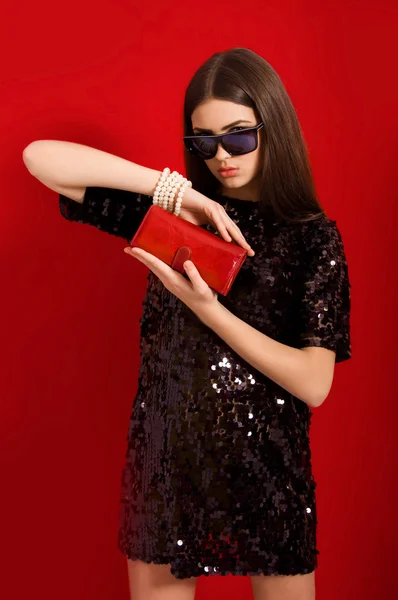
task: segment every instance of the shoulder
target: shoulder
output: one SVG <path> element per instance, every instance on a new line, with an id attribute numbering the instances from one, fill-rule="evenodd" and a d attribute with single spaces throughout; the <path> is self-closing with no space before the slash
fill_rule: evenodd
<path id="1" fill-rule="evenodd" d="M 316 219 L 298 224 L 296 232 L 300 239 L 302 250 L 307 255 L 344 255 L 344 245 L 342 235 L 337 222 L 326 215 L 323 215 Z"/>
<path id="2" fill-rule="evenodd" d="M 323 236 L 335 236 L 339 237 L 340 233 L 339 228 L 336 221 L 324 214 L 319 217 L 315 219 L 309 221 L 303 222 L 299 224 L 301 230 L 301 234 L 307 238 L 316 235 Z"/>

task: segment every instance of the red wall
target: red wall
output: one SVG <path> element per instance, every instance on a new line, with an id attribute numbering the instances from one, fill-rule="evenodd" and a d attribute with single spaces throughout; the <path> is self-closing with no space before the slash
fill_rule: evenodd
<path id="1" fill-rule="evenodd" d="M 336 367 L 334 386 L 325 404 L 314 413 L 312 432 L 313 466 L 317 482 L 320 564 L 316 574 L 318 600 L 391 599 L 395 596 L 397 438 L 396 350 L 396 245 L 392 242 L 397 221 L 397 112 L 396 57 L 393 51 L 398 34 L 396 0 L 342 0 L 257 2 L 257 6 L 239 2 L 161 3 L 158 8 L 138 0 L 54 3 L 25 1 L 8 6 L 1 39 L 1 213 L 2 357 L 0 433 L 1 487 L 1 597 L 10 600 L 26 598 L 100 600 L 128 599 L 126 560 L 117 548 L 119 489 L 129 418 L 138 378 L 140 308 L 148 269 L 123 253 L 124 241 L 61 218 L 56 194 L 31 177 L 22 162 L 22 149 L 35 139 L 62 139 L 90 145 L 159 170 L 167 165 L 182 171 L 181 112 L 184 90 L 195 69 L 214 52 L 236 46 L 247 46 L 267 59 L 280 74 L 297 109 L 308 144 L 320 198 L 331 217 L 337 219 L 345 244 L 352 286 L 352 359 Z M 218 598 L 221 589 L 229 599 L 252 598 L 249 578 L 227 576 L 199 580 L 197 598 Z"/>

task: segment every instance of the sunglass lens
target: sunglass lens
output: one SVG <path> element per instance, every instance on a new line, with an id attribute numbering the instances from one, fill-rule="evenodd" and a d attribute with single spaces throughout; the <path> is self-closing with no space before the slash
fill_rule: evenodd
<path id="1" fill-rule="evenodd" d="M 248 132 L 243 131 L 228 135 L 224 139 L 224 145 L 226 150 L 233 155 L 239 155 L 248 153 L 256 149 L 257 141 L 257 134 L 256 129 Z"/>
<path id="2" fill-rule="evenodd" d="M 203 138 L 195 138 L 185 139 L 185 144 L 188 150 L 189 150 L 194 154 L 199 157 L 206 160 L 211 158 L 215 156 L 216 152 L 216 145 L 214 141 L 210 138 L 201 137 Z"/>

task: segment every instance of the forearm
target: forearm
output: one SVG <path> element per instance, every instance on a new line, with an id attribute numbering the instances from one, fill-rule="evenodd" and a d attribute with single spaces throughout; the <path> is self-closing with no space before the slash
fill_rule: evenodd
<path id="1" fill-rule="evenodd" d="M 205 314 L 195 311 L 200 320 L 210 328 L 232 348 L 235 352 L 256 369 L 286 390 L 313 408 L 320 404 L 321 381 L 318 381 L 310 357 L 302 350 L 285 345 L 265 335 L 237 317 L 221 304 L 217 303 L 214 309 Z"/>
<path id="2" fill-rule="evenodd" d="M 65 188 L 75 188 L 92 186 L 126 190 L 147 195 L 152 195 L 162 172 L 135 163 L 123 158 L 92 147 L 67 141 L 51 140 L 35 140 L 24 149 L 23 158 L 25 164 L 31 174 L 41 181 L 51 181 Z M 188 209 L 193 207 L 203 195 L 189 187 L 184 194 L 183 206 Z"/>
<path id="3" fill-rule="evenodd" d="M 24 149 L 23 156 L 24 161 L 30 172 L 38 179 L 52 181 L 63 187 L 82 187 L 86 186 L 105 187 L 120 189 L 146 194 L 152 194 L 161 172 L 147 168 L 120 157 L 92 147 L 67 141 L 51 140 L 35 140 Z"/>

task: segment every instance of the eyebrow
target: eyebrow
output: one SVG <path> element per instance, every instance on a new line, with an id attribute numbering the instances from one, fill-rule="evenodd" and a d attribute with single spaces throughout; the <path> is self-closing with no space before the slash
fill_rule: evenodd
<path id="1" fill-rule="evenodd" d="M 244 120 L 241 119 L 234 122 L 221 128 L 221 131 L 225 131 L 229 129 L 234 126 L 238 125 L 240 123 L 249 123 L 250 125 L 250 121 Z M 194 130 L 206 133 L 210 133 L 213 134 L 212 130 L 196 127 L 192 129 Z"/>

